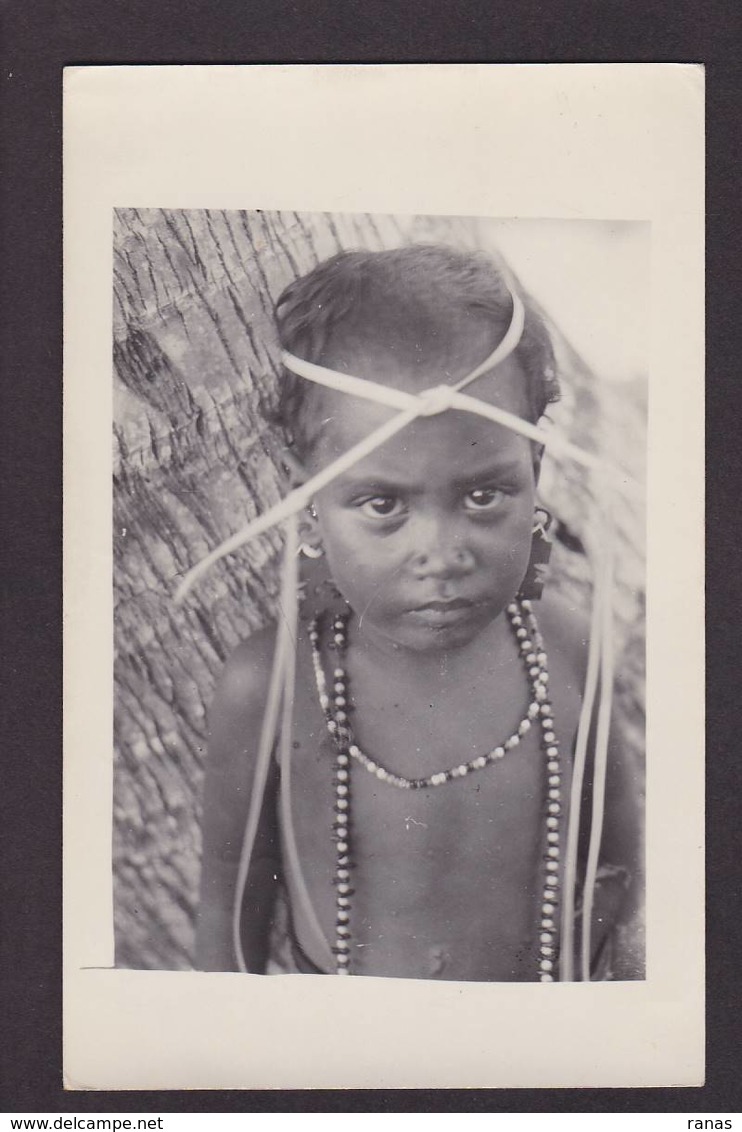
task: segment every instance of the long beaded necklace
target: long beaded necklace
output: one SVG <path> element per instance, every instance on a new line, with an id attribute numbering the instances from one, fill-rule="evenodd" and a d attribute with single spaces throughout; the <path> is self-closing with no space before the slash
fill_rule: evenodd
<path id="1" fill-rule="evenodd" d="M 334 787 L 335 791 L 333 828 L 336 856 L 335 866 L 336 910 L 335 937 L 336 974 L 350 975 L 352 868 L 351 841 L 351 762 L 355 761 L 381 781 L 399 789 L 416 790 L 439 786 L 491 766 L 517 747 L 536 721 L 540 726 L 546 766 L 545 843 L 543 889 L 541 893 L 538 962 L 537 972 L 540 982 L 553 982 L 558 948 L 557 911 L 560 862 L 561 775 L 558 741 L 555 734 L 553 712 L 548 696 L 548 663 L 543 641 L 529 599 L 517 599 L 507 607 L 507 616 L 515 636 L 530 686 L 531 699 L 525 715 L 509 738 L 488 753 L 424 778 L 410 779 L 389 770 L 363 752 L 355 741 L 349 722 L 348 678 L 343 663 L 347 642 L 347 629 L 350 613 L 335 616 L 332 623 L 333 635 L 329 647 L 340 655 L 332 676 L 332 695 L 328 690 L 320 649 L 321 626 L 317 618 L 310 623 L 309 632 L 317 690 L 329 733 L 336 748 Z"/>

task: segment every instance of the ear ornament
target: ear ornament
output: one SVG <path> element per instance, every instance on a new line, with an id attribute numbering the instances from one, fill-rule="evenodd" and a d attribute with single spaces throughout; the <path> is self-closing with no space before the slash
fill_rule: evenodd
<path id="1" fill-rule="evenodd" d="M 310 559 L 318 559 L 324 556 L 324 548 L 320 545 L 315 545 L 305 541 L 300 543 L 298 549 L 298 553 Z"/>
<path id="2" fill-rule="evenodd" d="M 542 597 L 544 585 L 547 579 L 549 562 L 552 550 L 552 540 L 549 536 L 549 532 L 552 522 L 552 517 L 549 511 L 540 506 L 535 509 L 529 563 L 518 593 L 520 599 L 538 600 Z"/>

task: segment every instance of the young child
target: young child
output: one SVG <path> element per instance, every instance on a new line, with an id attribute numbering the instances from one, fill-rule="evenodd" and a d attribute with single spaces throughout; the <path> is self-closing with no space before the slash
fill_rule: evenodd
<path id="1" fill-rule="evenodd" d="M 202 887 L 197 929 L 197 966 L 212 971 L 236 970 L 241 950 L 246 969 L 461 980 L 550 981 L 559 977 L 561 896 L 574 747 L 585 677 L 588 631 L 586 617 L 533 584 L 543 549 L 543 521 L 536 498 L 542 449 L 536 441 L 473 413 L 451 407 L 420 416 L 317 492 L 302 518 L 303 551 L 311 558 L 296 643 L 290 795 L 279 805 L 280 769 L 273 759 L 244 887 L 237 881 L 276 637 L 274 626 L 245 641 L 226 664 L 212 707 L 204 804 Z M 277 303 L 277 324 L 286 356 L 408 394 L 461 382 L 491 356 L 515 321 L 516 302 L 524 304 L 524 327 L 514 351 L 466 385 L 466 394 L 535 424 L 558 394 L 552 345 L 538 310 L 486 257 L 432 245 L 385 252 L 339 254 L 290 286 Z M 293 486 L 305 482 L 396 414 L 396 409 L 340 389 L 326 388 L 286 368 L 280 395 L 280 422 L 289 446 L 286 461 Z M 592 977 L 606 977 L 612 937 L 635 909 L 640 868 L 638 776 L 613 743 L 609 755 L 599 884 L 593 910 Z M 233 907 L 240 899 L 238 948 L 233 942 Z"/>

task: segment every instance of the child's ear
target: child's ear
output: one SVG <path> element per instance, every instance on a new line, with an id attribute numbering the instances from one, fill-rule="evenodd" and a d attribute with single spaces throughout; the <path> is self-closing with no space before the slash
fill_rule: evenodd
<path id="1" fill-rule="evenodd" d="M 308 557 L 316 557 L 311 551 L 321 548 L 321 537 L 313 504 L 311 504 L 299 514 L 299 536 L 304 550 Z M 292 490 L 306 482 L 309 477 L 309 473 L 305 466 L 293 450 L 286 447 L 281 454 L 282 469 L 287 489 Z"/>
<path id="2" fill-rule="evenodd" d="M 287 446 L 281 453 L 281 463 L 286 485 L 289 489 L 293 489 L 301 485 L 309 478 L 309 474 L 305 466 L 293 450 Z"/>

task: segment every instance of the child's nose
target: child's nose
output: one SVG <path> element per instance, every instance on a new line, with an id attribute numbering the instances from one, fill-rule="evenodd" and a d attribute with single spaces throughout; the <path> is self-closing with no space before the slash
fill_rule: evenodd
<path id="1" fill-rule="evenodd" d="M 439 518 L 432 517 L 420 523 L 415 533 L 415 547 L 413 553 L 413 569 L 417 577 L 457 577 L 468 573 L 473 569 L 475 562 L 474 555 L 455 529 L 455 524 L 443 517 Z"/>

